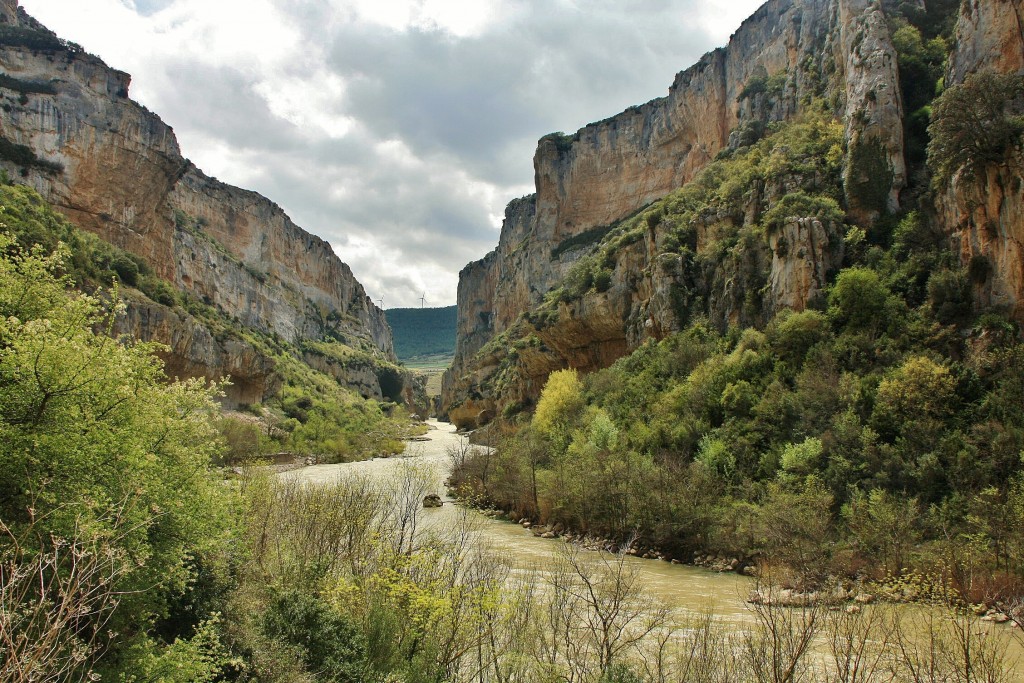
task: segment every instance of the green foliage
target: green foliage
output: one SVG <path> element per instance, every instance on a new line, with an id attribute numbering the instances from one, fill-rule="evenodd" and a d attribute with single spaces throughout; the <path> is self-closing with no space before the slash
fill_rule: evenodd
<path id="1" fill-rule="evenodd" d="M 851 541 L 866 559 L 879 563 L 887 575 L 899 576 L 910 563 L 910 552 L 920 537 L 920 510 L 917 499 L 896 495 L 881 489 L 873 489 L 868 493 L 858 490 L 852 494 L 849 501 L 842 509 L 842 514 L 850 530 Z"/>
<path id="2" fill-rule="evenodd" d="M 139 286 L 154 293 L 154 301 L 159 296 L 173 304 L 177 299 L 177 292 L 166 282 L 153 277 L 151 269 L 142 259 L 121 250 L 91 234 L 76 229 L 62 216 L 54 211 L 37 193 L 25 186 L 0 184 L 0 205 L 3 209 L 0 219 L 4 221 L 23 249 L 39 245 L 49 252 L 54 250 L 59 243 L 65 245 L 69 253 L 62 266 L 63 271 L 71 277 L 77 287 L 87 290 L 109 285 L 116 280 L 131 287 Z"/>
<path id="3" fill-rule="evenodd" d="M 399 360 L 405 361 L 418 356 L 439 354 L 454 355 L 457 320 L 457 311 L 455 306 L 441 308 L 409 308 L 389 309 L 385 311 L 388 323 L 392 329 L 395 353 Z"/>
<path id="4" fill-rule="evenodd" d="M 552 259 L 558 259 L 562 254 L 575 249 L 592 245 L 601 241 L 616 226 L 596 226 L 565 239 L 552 249 L 551 256 Z"/>
<path id="5" fill-rule="evenodd" d="M 771 206 L 764 216 L 763 222 L 770 231 L 779 230 L 790 217 L 804 218 L 809 217 L 817 218 L 826 223 L 842 224 L 846 215 L 837 201 L 831 197 L 818 195 L 808 195 L 803 189 L 785 195 Z"/>
<path id="6" fill-rule="evenodd" d="M 785 565 L 794 584 L 811 587 L 838 571 L 875 579 L 913 567 L 935 567 L 970 546 L 975 570 L 956 570 L 965 592 L 986 590 L 979 579 L 995 566 L 997 553 L 978 549 L 972 532 L 960 540 L 948 530 L 967 523 L 965 504 L 988 486 L 997 492 L 979 507 L 980 539 L 1006 538 L 995 516 L 1009 513 L 1011 484 L 1024 469 L 1024 369 L 1016 328 L 993 314 L 973 319 L 963 292 L 969 273 L 942 256 L 945 244 L 922 214 L 910 213 L 898 223 L 890 251 L 874 245 L 865 251 L 864 264 L 840 270 L 828 293 L 828 311 L 783 311 L 762 331 L 734 328 L 718 335 L 700 318 L 680 333 L 644 345 L 611 366 L 580 379 L 567 370 L 552 375 L 532 423 L 488 459 L 490 478 L 482 485 L 480 461 L 462 471 L 458 481 L 474 502 L 502 507 L 543 522 L 621 539 L 637 531 L 641 541 L 683 558 L 697 550 Z M 936 522 L 925 511 L 942 508 L 948 517 Z M 936 559 L 934 547 L 949 554 Z"/>
<path id="7" fill-rule="evenodd" d="M 875 271 L 865 268 L 849 268 L 840 273 L 829 293 L 829 316 L 839 324 L 855 330 L 864 330 L 875 329 L 884 322 L 884 312 L 886 303 L 890 293 Z"/>
<path id="8" fill-rule="evenodd" d="M 334 610 L 324 601 L 313 595 L 295 590 L 288 590 L 281 593 L 273 600 L 263 618 L 262 630 L 267 637 L 286 643 L 297 650 L 299 658 L 308 672 L 317 674 L 317 679 L 333 683 L 361 683 L 367 679 L 365 644 L 364 636 L 344 615 Z"/>
<path id="9" fill-rule="evenodd" d="M 539 433 L 553 440 L 565 443 L 576 424 L 583 406 L 582 385 L 575 370 L 570 369 L 553 372 L 549 377 L 538 401 L 534 417 L 534 424 Z"/>
<path id="10" fill-rule="evenodd" d="M 885 215 L 889 210 L 889 195 L 893 180 L 893 170 L 889 162 L 885 148 L 878 139 L 864 140 L 858 139 L 850 145 L 848 169 L 846 181 L 846 193 L 851 206 L 880 215 Z"/>
<path id="11" fill-rule="evenodd" d="M 16 247 L 10 235 L 0 237 L 0 420 L 0 466 L 6 474 L 0 485 L 0 516 L 10 534 L 3 542 L 41 551 L 47 538 L 72 542 L 87 537 L 103 543 L 118 561 L 92 590 L 116 591 L 107 628 L 96 647 L 109 651 L 112 662 L 120 652 L 158 652 L 162 644 L 139 639 L 152 619 L 168 612 L 174 596 L 188 592 L 191 579 L 187 558 L 203 556 L 214 566 L 230 527 L 225 518 L 227 491 L 211 478 L 207 466 L 216 453 L 213 392 L 198 382 L 166 384 L 152 345 L 116 341 L 106 335 L 119 303 L 69 291 L 70 278 L 57 276 L 68 256 L 63 247 L 50 256 L 41 247 L 27 252 Z M 89 666 L 88 659 L 74 666 Z"/>
<path id="12" fill-rule="evenodd" d="M 22 47 L 33 51 L 52 52 L 64 52 L 79 53 L 83 52 L 81 46 L 59 38 L 51 31 L 41 28 L 36 28 L 7 25 L 0 25 L 0 45 L 11 47 Z"/>
<path id="13" fill-rule="evenodd" d="M 540 142 L 550 141 L 560 153 L 568 152 L 571 148 L 573 143 L 578 139 L 578 134 L 568 135 L 562 132 L 554 132 L 541 137 Z"/>
<path id="14" fill-rule="evenodd" d="M 931 139 L 928 145 L 928 164 L 938 185 L 946 185 L 957 173 L 964 172 L 969 176 L 977 174 L 988 165 L 1004 162 L 1008 152 L 1018 145 L 1024 132 L 1024 76 L 983 72 L 969 76 L 964 83 L 947 89 L 935 102 L 929 132 Z"/>
<path id="15" fill-rule="evenodd" d="M 674 275 L 673 300 L 681 321 L 706 312 L 714 305 L 741 311 L 744 323 L 760 322 L 762 314 L 761 294 L 767 282 L 770 259 L 767 232 L 778 229 L 789 217 L 814 217 L 838 228 L 846 218 L 840 204 L 845 200 L 841 179 L 844 158 L 842 125 L 814 103 L 798 119 L 771 127 L 766 137 L 708 165 L 690 184 L 608 228 L 598 227 L 566 240 L 555 249 L 554 257 L 596 241 L 592 248 L 577 259 L 549 300 L 549 309 L 556 301 L 569 302 L 609 289 L 621 256 L 629 249 L 655 248 L 661 253 L 677 253 L 681 258 L 661 261 Z M 736 301 L 710 302 L 708 292 L 721 288 L 727 279 Z M 767 198 L 783 188 L 780 199 L 769 202 Z M 704 236 L 699 250 L 697 234 Z"/>

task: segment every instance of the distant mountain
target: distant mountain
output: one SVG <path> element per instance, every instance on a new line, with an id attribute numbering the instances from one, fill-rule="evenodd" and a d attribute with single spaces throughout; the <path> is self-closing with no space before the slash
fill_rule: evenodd
<path id="1" fill-rule="evenodd" d="M 415 357 L 427 355 L 454 355 L 457 317 L 456 306 L 439 308 L 403 308 L 387 309 L 385 313 L 393 335 L 395 353 L 400 360 L 404 361 Z"/>

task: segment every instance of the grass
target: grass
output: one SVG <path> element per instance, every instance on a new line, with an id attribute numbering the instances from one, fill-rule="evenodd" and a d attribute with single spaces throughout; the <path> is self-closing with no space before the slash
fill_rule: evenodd
<path id="1" fill-rule="evenodd" d="M 453 354 L 431 354 L 414 357 L 404 361 L 404 365 L 409 369 L 426 375 L 427 379 L 426 391 L 429 396 L 436 396 L 441 394 L 441 388 L 442 376 L 453 361 Z"/>

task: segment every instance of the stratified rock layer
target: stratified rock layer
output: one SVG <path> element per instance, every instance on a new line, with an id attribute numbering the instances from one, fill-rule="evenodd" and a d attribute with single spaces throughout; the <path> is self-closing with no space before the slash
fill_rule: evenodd
<path id="1" fill-rule="evenodd" d="M 488 354 L 477 355 L 488 341 L 509 328 L 563 278 L 586 249 L 570 245 L 634 214 L 688 182 L 731 142 L 739 145 L 745 132 L 760 130 L 769 122 L 789 119 L 815 98 L 829 102 L 845 122 L 847 146 L 861 150 L 845 173 L 851 212 L 869 223 L 883 211 L 897 208 L 906 177 L 903 142 L 903 116 L 896 53 L 879 3 L 868 0 L 770 0 L 741 25 L 726 48 L 713 51 L 675 78 L 668 95 L 586 127 L 571 136 L 551 135 L 541 139 L 534 158 L 536 193 L 509 205 L 496 251 L 461 271 L 458 297 L 459 319 L 456 358 L 444 382 L 443 404 L 454 416 L 489 414 L 517 399 L 530 400 L 551 368 L 570 365 L 584 369 L 603 367 L 647 338 L 656 338 L 677 328 L 668 297 L 670 276 L 630 277 L 611 283 L 607 304 L 564 312 L 575 327 L 563 345 L 556 340 L 543 341 L 550 353 L 501 400 L 481 389 L 481 381 L 496 367 Z M 821 287 L 838 245 L 824 227 L 795 218 L 791 238 L 808 242 L 801 257 L 777 257 L 772 269 L 769 308 L 802 307 Z M 649 268 L 659 256 L 655 235 L 637 252 L 634 275 L 648 272 L 671 273 L 671 264 Z M 710 296 L 726 322 L 738 313 L 726 289 Z M 878 187 L 878 168 L 885 186 L 877 196 L 861 191 L 862 186 Z"/>
<path id="2" fill-rule="evenodd" d="M 0 167 L 35 189 L 77 225 L 141 257 L 162 277 L 248 327 L 292 341 L 330 337 L 393 361 L 391 332 L 384 317 L 327 242 L 300 229 L 273 201 L 208 177 L 182 156 L 173 132 L 160 118 L 128 98 L 130 77 L 72 45 L 62 49 L 36 49 L 0 44 L 0 72 L 23 83 L 46 85 L 24 95 L 15 90 L 0 87 L 0 134 L 10 142 L 28 147 L 40 160 L 60 165 L 61 170 L 0 160 Z M 167 361 L 171 374 L 214 377 L 231 373 L 235 386 L 229 390 L 233 399 L 246 402 L 263 399 L 275 390 L 269 359 L 254 361 L 246 349 L 223 346 L 197 329 L 198 321 L 174 320 L 170 313 L 148 309 L 130 311 L 123 331 L 170 345 Z M 45 29 L 19 9 L 16 0 L 0 0 L 0 22 L 46 33 Z M 382 389 L 361 376 L 353 379 L 355 387 L 368 396 L 379 397 Z"/>

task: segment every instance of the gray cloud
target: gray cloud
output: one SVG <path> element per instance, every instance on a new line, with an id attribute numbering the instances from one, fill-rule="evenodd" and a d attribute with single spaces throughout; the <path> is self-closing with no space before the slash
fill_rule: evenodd
<path id="1" fill-rule="evenodd" d="M 298 224 L 332 242 L 374 299 L 383 294 L 387 305 L 416 305 L 423 290 L 434 306 L 454 303 L 457 274 L 467 261 L 482 257 L 498 240 L 494 218 L 502 214 L 504 203 L 530 190 L 535 140 L 554 130 L 569 132 L 665 93 L 675 74 L 722 41 L 692 19 L 713 0 L 588 0 L 506 0 L 504 19 L 464 38 L 431 26 L 397 30 L 364 21 L 342 3 L 319 0 L 275 1 L 284 30 L 299 32 L 298 48 L 269 71 L 257 45 L 247 59 L 213 60 L 194 43 L 168 47 L 139 59 L 125 51 L 112 66 L 134 72 L 146 104 L 177 129 L 184 154 L 196 160 L 208 173 L 258 191 L 281 205 Z M 22 0 L 30 11 L 71 41 L 80 29 L 46 7 L 53 0 Z M 137 13 L 154 21 L 189 0 L 134 0 Z M 101 55 L 120 38 L 115 26 L 105 34 L 98 33 L 84 44 Z M 337 96 L 318 97 L 332 75 L 343 84 Z M 153 34 L 163 40 L 175 40 L 167 26 Z M 306 120 L 328 121 L 325 131 L 302 123 Z"/>

